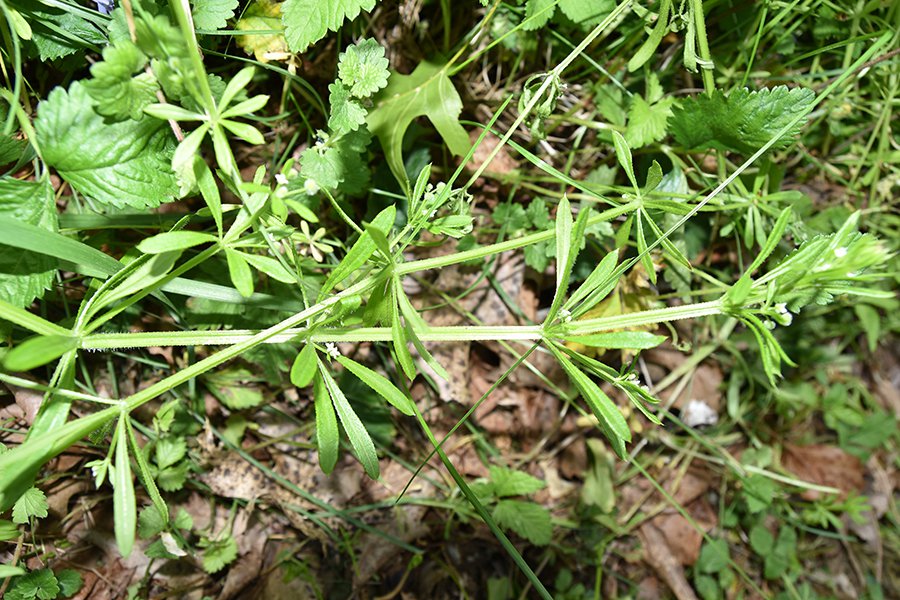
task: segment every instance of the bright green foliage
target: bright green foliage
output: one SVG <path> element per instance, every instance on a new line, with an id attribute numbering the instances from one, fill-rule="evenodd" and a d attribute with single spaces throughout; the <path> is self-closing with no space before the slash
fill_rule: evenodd
<path id="1" fill-rule="evenodd" d="M 205 547 L 202 557 L 202 563 L 204 570 L 208 573 L 216 573 L 232 562 L 237 558 L 237 544 L 232 535 L 228 535 L 221 539 L 212 541 L 201 542 L 201 546 Z"/>
<path id="2" fill-rule="evenodd" d="M 699 572 L 708 574 L 720 572 L 727 567 L 730 559 L 728 545 L 727 541 L 723 539 L 715 539 L 710 541 L 706 541 L 703 545 L 695 567 Z"/>
<path id="3" fill-rule="evenodd" d="M 526 501 L 504 499 L 499 501 L 492 512 L 492 516 L 501 527 L 514 531 L 536 545 L 546 545 L 551 541 L 552 535 L 551 515 L 547 509 L 537 503 Z"/>
<path id="4" fill-rule="evenodd" d="M 312 180 L 321 188 L 334 189 L 339 187 L 348 194 L 355 194 L 361 192 L 368 178 L 368 170 L 362 158 L 362 154 L 368 146 L 371 136 L 366 128 L 362 128 L 341 136 L 334 141 L 329 140 L 323 144 L 317 144 L 304 152 L 301 158 L 301 174 L 306 178 Z"/>
<path id="5" fill-rule="evenodd" d="M 664 98 L 652 104 L 639 95 L 635 95 L 628 113 L 628 123 L 624 138 L 632 148 L 640 148 L 659 141 L 665 137 L 667 120 L 671 115 L 675 102 L 674 98 Z"/>
<path id="6" fill-rule="evenodd" d="M 23 493 L 15 503 L 12 510 L 12 522 L 20 524 L 26 523 L 32 518 L 45 518 L 48 514 L 48 504 L 45 494 L 38 488 L 32 487 Z"/>
<path id="7" fill-rule="evenodd" d="M 252 53 L 260 62 L 268 62 L 270 54 L 277 54 L 289 52 L 284 35 L 284 27 L 281 17 L 281 11 L 282 3 L 269 0 L 256 0 L 249 5 L 235 25 L 235 29 L 241 31 L 274 31 L 274 34 L 256 34 L 240 35 L 236 37 L 237 44 L 248 53 Z"/>
<path id="8" fill-rule="evenodd" d="M 343 84 L 349 88 L 351 94 L 356 97 L 363 98 L 370 96 L 387 85 L 389 74 L 389 63 L 385 55 L 384 49 L 375 39 L 367 39 L 349 47 L 339 56 L 338 75 Z"/>
<path id="9" fill-rule="evenodd" d="M 117 120 L 132 119 L 140 119 L 143 115 L 143 108 L 156 101 L 156 93 L 159 88 L 153 76 L 144 72 L 132 76 L 137 72 L 142 70 L 147 63 L 147 58 L 131 41 L 120 41 L 103 49 L 103 61 L 95 64 L 91 67 L 92 79 L 83 82 L 84 87 L 93 100 L 96 111 L 102 115 L 111 117 Z"/>
<path id="10" fill-rule="evenodd" d="M 751 92 L 745 88 L 733 90 L 727 97 L 719 90 L 710 96 L 704 95 L 685 100 L 680 107 L 675 108 L 669 122 L 670 129 L 679 143 L 689 150 L 699 150 L 711 148 L 748 154 L 752 154 L 764 145 L 796 117 L 808 113 L 812 108 L 815 96 L 811 89 L 798 87 L 790 89 L 785 86 Z M 785 148 L 802 127 L 801 120 L 793 129 L 780 138 L 773 148 Z"/>
<path id="11" fill-rule="evenodd" d="M 527 473 L 506 468 L 494 465 L 489 466 L 489 475 L 494 494 L 499 497 L 525 495 L 531 494 L 540 490 L 547 486 L 545 482 L 532 476 Z"/>
<path id="12" fill-rule="evenodd" d="M 616 3 L 612 0 L 558 0 L 558 6 L 562 13 L 572 21 L 585 27 L 595 25 L 604 19 L 615 7 Z M 555 0 L 527 0 L 525 16 L 527 18 L 537 15 L 534 20 L 525 25 L 525 30 L 534 30 L 543 27 L 553 16 L 555 12 Z"/>
<path id="13" fill-rule="evenodd" d="M 174 146 L 168 126 L 163 122 L 152 119 L 130 120 L 117 123 L 109 123 L 93 110 L 91 98 L 81 82 L 73 82 L 68 91 L 58 87 L 39 106 L 35 127 L 44 159 L 77 191 L 101 203 L 119 207 L 149 208 L 173 200 L 178 187 L 170 163 Z"/>
<path id="14" fill-rule="evenodd" d="M 12 250 L 4 246 L 0 254 L 0 299 L 17 307 L 25 307 L 42 294 L 51 285 L 56 267 L 56 261 L 46 255 L 24 250 Z M 11 177 L 1 177 L 0 182 L 0 219 L 9 219 L 51 231 L 56 229 L 56 216 L 53 191 L 47 179 L 34 182 L 18 180 Z"/>
<path id="15" fill-rule="evenodd" d="M 221 371 L 206 377 L 205 381 L 211 392 L 215 395 L 217 399 L 230 409 L 237 410 L 260 405 L 263 400 L 262 394 L 258 388 L 248 384 L 255 379 L 249 369 L 238 367 Z"/>
<path id="16" fill-rule="evenodd" d="M 458 120 L 462 107 L 462 102 L 444 67 L 436 63 L 421 62 L 409 76 L 393 73 L 387 86 L 376 98 L 376 107 L 370 111 L 367 119 L 370 131 L 379 139 L 384 150 L 388 164 L 398 181 L 407 182 L 402 153 L 403 137 L 413 120 L 424 115 L 431 121 L 454 155 L 464 155 L 469 149 L 468 135 Z"/>
<path id="17" fill-rule="evenodd" d="M 138 534 L 141 539 L 150 539 L 166 529 L 166 523 L 155 506 L 151 505 L 141 510 L 138 517 Z"/>
<path id="18" fill-rule="evenodd" d="M 84 583 L 80 574 L 75 569 L 64 569 L 56 573 L 56 577 L 59 585 L 59 593 L 61 597 L 66 598 L 73 596 L 80 591 Z"/>
<path id="19" fill-rule="evenodd" d="M 194 25 L 196 29 L 201 30 L 212 31 L 225 28 L 227 24 L 227 20 L 232 18 L 236 9 L 239 4 L 239 0 L 191 0 Z"/>
<path id="20" fill-rule="evenodd" d="M 361 11 L 370 11 L 375 5 L 377 0 L 286 0 L 282 6 L 283 20 L 285 27 L 285 36 L 291 51 L 300 53 L 325 36 L 329 30 L 335 31 L 347 20 L 355 19 Z"/>
<path id="21" fill-rule="evenodd" d="M 42 569 L 30 572 L 16 579 L 6 592 L 4 596 L 7 600 L 52 600 L 58 597 L 60 593 L 60 586 L 58 580 L 50 569 Z"/>
<path id="22" fill-rule="evenodd" d="M 30 17 L 29 21 L 32 31 L 31 41 L 37 49 L 40 60 L 45 61 L 55 60 L 74 54 L 80 50 L 106 43 L 106 39 L 103 33 L 97 26 L 73 11 L 52 7 L 40 3 L 41 10 L 29 10 Z"/>
<path id="23" fill-rule="evenodd" d="M 329 87 L 330 116 L 327 124 L 333 133 L 340 134 L 358 130 L 360 126 L 365 123 L 367 112 L 365 108 L 351 96 L 350 90 L 339 82 L 333 82 Z"/>

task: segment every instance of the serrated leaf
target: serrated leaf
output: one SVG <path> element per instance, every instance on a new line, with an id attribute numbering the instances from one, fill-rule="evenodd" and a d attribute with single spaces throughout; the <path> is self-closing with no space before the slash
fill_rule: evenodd
<path id="1" fill-rule="evenodd" d="M 181 437 L 169 436 L 158 438 L 155 449 L 155 460 L 158 467 L 162 469 L 175 464 L 186 456 L 187 449 L 185 440 Z"/>
<path id="2" fill-rule="evenodd" d="M 654 104 L 650 104 L 640 96 L 635 94 L 628 115 L 628 122 L 625 134 L 625 139 L 632 148 L 639 148 L 662 140 L 666 133 L 667 120 L 671 116 L 675 98 L 665 98 Z"/>
<path id="3" fill-rule="evenodd" d="M 117 207 L 151 208 L 172 200 L 178 189 L 171 163 L 174 146 L 172 135 L 166 123 L 153 119 L 130 120 L 110 124 L 93 109 L 92 101 L 83 84 L 74 81 L 68 91 L 57 87 L 38 107 L 38 116 L 34 123 L 38 140 L 45 161 L 79 192 L 99 202 Z"/>
<path id="4" fill-rule="evenodd" d="M 30 600 L 34 599 L 43 600 L 52 600 L 58 597 L 60 590 L 58 580 L 49 568 L 33 571 L 15 580 L 6 593 L 4 597 L 7 600 Z"/>
<path id="5" fill-rule="evenodd" d="M 359 98 L 365 98 L 370 96 L 387 85 L 389 74 L 389 62 L 385 56 L 385 50 L 376 40 L 369 38 L 348 47 L 345 52 L 339 54 L 338 75 L 343 85 L 347 87 L 352 95 Z"/>
<path id="6" fill-rule="evenodd" d="M 550 513 L 544 507 L 532 502 L 513 500 L 500 500 L 493 511 L 492 516 L 501 527 L 512 530 L 532 543 L 541 546 L 549 544 L 552 538 L 552 525 Z"/>
<path id="7" fill-rule="evenodd" d="M 527 473 L 493 465 L 489 467 L 489 477 L 493 487 L 494 494 L 499 497 L 510 496 L 528 495 L 546 487 L 546 483 L 534 477 Z"/>
<path id="8" fill-rule="evenodd" d="M 64 598 L 68 598 L 74 595 L 80 591 L 83 585 L 83 579 L 79 573 L 73 569 L 63 569 L 56 573 L 59 586 L 59 594 Z"/>
<path id="9" fill-rule="evenodd" d="M 192 14 L 195 28 L 200 30 L 213 31 L 220 29 L 225 28 L 227 24 L 227 20 L 233 18 L 235 10 L 239 4 L 238 0 L 191 0 Z"/>
<path id="10" fill-rule="evenodd" d="M 402 154 L 402 142 L 406 131 L 415 118 L 425 116 L 432 122 L 452 153 L 458 156 L 464 155 L 469 150 L 469 140 L 466 131 L 458 121 L 462 108 L 462 102 L 447 73 L 446 66 L 430 62 L 421 62 L 410 75 L 392 74 L 387 87 L 376 96 L 374 109 L 370 110 L 367 119 L 369 129 L 379 140 L 385 152 L 388 164 L 396 178 L 408 188 L 408 182 Z"/>
<path id="11" fill-rule="evenodd" d="M 48 514 L 48 504 L 45 494 L 37 488 L 31 487 L 23 493 L 13 506 L 12 513 L 12 519 L 13 523 L 22 524 L 27 523 L 30 518 L 45 518 Z"/>
<path id="12" fill-rule="evenodd" d="M 669 121 L 670 129 L 679 143 L 689 150 L 701 150 L 711 148 L 748 154 L 756 152 L 798 115 L 806 114 L 812 109 L 815 99 L 815 93 L 807 88 L 790 88 L 779 86 L 771 89 L 766 88 L 752 92 L 745 88 L 733 90 L 727 98 L 719 90 L 710 96 L 704 95 L 685 100 L 680 107 L 674 109 Z M 786 147 L 799 132 L 803 124 L 802 119 L 796 127 L 778 140 L 773 149 Z"/>
<path id="13" fill-rule="evenodd" d="M 615 7 L 617 3 L 613 0 L 559 0 L 559 8 L 566 16 L 574 22 L 583 26 L 591 26 L 596 24 L 603 20 Z"/>
<path id="14" fill-rule="evenodd" d="M 245 52 L 254 54 L 255 58 L 264 64 L 274 57 L 287 54 L 288 50 L 287 42 L 284 35 L 284 27 L 281 16 L 282 3 L 269 0 L 257 0 L 251 3 L 235 25 L 235 29 L 239 31 L 272 31 L 272 33 L 256 33 L 236 36 L 237 43 Z"/>
<path id="15" fill-rule="evenodd" d="M 361 11 L 370 11 L 376 5 L 376 0 L 286 0 L 283 4 L 282 8 L 286 39 L 290 48 L 293 52 L 302 53 L 311 45 L 324 37 L 328 31 L 335 31 L 347 20 L 355 19 Z"/>
<path id="16" fill-rule="evenodd" d="M 141 510 L 138 519 L 138 534 L 141 539 L 150 539 L 166 529 L 166 521 L 160 513 L 155 505 L 150 505 Z"/>
<path id="17" fill-rule="evenodd" d="M 83 81 L 82 84 L 91 98 L 98 113 L 117 120 L 132 119 L 137 120 L 143 117 L 143 108 L 157 102 L 156 93 L 159 87 L 154 77 L 147 73 L 134 74 L 144 68 L 148 59 L 132 41 L 121 41 L 103 49 L 103 61 L 94 64 L 91 68 L 92 79 Z"/>
<path id="18" fill-rule="evenodd" d="M 358 101 L 351 96 L 350 90 L 339 82 L 334 82 L 328 86 L 329 91 L 330 113 L 328 126 L 333 133 L 344 133 L 357 130 L 366 120 L 367 111 Z"/>
<path id="19" fill-rule="evenodd" d="M 0 246 L 0 299 L 18 308 L 25 307 L 50 287 L 57 264 L 54 259 L 46 255 L 26 250 L 15 251 L 5 246 Z M 50 231 L 55 231 L 57 220 L 52 187 L 46 179 L 36 182 L 18 180 L 11 177 L 1 177 L 0 182 L 0 215 Z"/>
<path id="20" fill-rule="evenodd" d="M 531 31 L 539 29 L 545 25 L 552 17 L 555 11 L 556 4 L 556 0 L 528 0 L 525 11 L 525 20 L 523 23 L 523 29 L 527 31 Z"/>
<path id="21" fill-rule="evenodd" d="M 29 23 L 32 28 L 32 42 L 38 50 L 39 57 L 43 61 L 53 60 L 73 54 L 80 50 L 94 47 L 106 43 L 106 37 L 95 25 L 72 10 L 51 8 L 46 5 L 41 4 L 32 6 L 41 6 L 42 10 L 35 10 L 30 5 L 28 11 Z"/>
<path id="22" fill-rule="evenodd" d="M 223 539 L 209 542 L 203 553 L 202 560 L 203 569 L 208 573 L 216 573 L 232 562 L 237 558 L 238 550 L 235 540 L 230 534 Z"/>

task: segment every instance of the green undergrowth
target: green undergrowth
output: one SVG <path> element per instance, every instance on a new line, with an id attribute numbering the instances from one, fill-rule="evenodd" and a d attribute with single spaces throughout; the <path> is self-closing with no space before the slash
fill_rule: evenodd
<path id="1" fill-rule="evenodd" d="M 8 544 L 0 567 L 6 598 L 69 598 L 83 588 L 46 495 L 60 479 L 84 482 L 74 501 L 112 510 L 116 552 L 221 575 L 240 565 L 245 515 L 256 501 L 211 490 L 209 459 L 226 454 L 279 490 L 274 507 L 315 529 L 321 552 L 351 575 L 328 577 L 303 550 L 284 544 L 270 570 L 323 596 L 427 594 L 424 583 L 440 572 L 440 593 L 502 599 L 636 597 L 643 579 L 704 598 L 847 596 L 843 580 L 826 578 L 841 551 L 852 556 L 848 585 L 862 598 L 891 597 L 898 553 L 891 493 L 865 483 L 896 466 L 896 415 L 884 398 L 897 365 L 882 364 L 896 333 L 897 221 L 893 202 L 900 181 L 891 110 L 898 101 L 900 8 L 888 3 L 591 2 L 590 0 L 379 2 L 375 0 L 128 1 L 90 5 L 3 0 L 0 178 L 0 380 L 31 411 L 0 412 L 0 539 Z M 559 399 L 560 415 L 538 444 L 523 439 L 501 444 L 472 415 L 505 388 L 511 396 L 541 389 Z M 313 484 L 280 475 L 273 458 L 285 444 L 314 458 L 319 480 L 355 479 L 362 485 L 408 470 L 405 492 L 361 508 L 333 505 Z M 488 391 L 465 406 L 446 401 L 440 391 L 471 374 L 446 361 L 447 348 L 503 353 Z M 695 554 L 674 567 L 647 548 L 660 511 L 679 516 L 697 539 Z M 364 515 L 395 506 L 419 506 L 440 524 L 423 539 L 407 539 Z M 522 307 L 494 274 L 500 262 L 521 255 L 520 269 L 536 304 Z M 541 468 L 576 444 L 584 458 L 568 493 Z M 393 548 L 397 557 L 360 582 L 366 534 Z M 501 297 L 506 314 L 484 323 L 465 303 L 477 287 Z M 704 479 L 712 521 L 678 495 L 688 472 Z M 466 578 L 457 547 L 438 558 L 426 543 L 464 547 L 471 554 L 488 535 L 481 565 Z M 463 293 L 428 288 L 437 273 L 477 273 Z M 128 581 L 130 597 L 149 597 L 162 589 L 150 566 L 141 580 Z M 185 507 L 199 493 L 221 516 L 207 524 Z M 694 380 L 718 373 L 707 398 L 692 398 Z M 658 378 L 650 366 L 667 351 L 680 357 Z M 461 468 L 460 447 L 471 445 L 480 469 Z M 406 494 L 420 477 L 434 490 L 433 497 Z M 273 436 L 266 423 L 287 423 L 292 433 Z M 790 456 L 817 464 L 800 474 Z M 458 311 L 452 323 L 438 320 L 441 310 Z M 870 558 L 873 526 L 881 558 Z M 661 553 L 683 552 L 674 538 Z"/>

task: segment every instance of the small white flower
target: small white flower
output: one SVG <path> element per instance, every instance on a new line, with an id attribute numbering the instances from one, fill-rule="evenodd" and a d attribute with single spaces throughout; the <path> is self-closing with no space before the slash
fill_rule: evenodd
<path id="1" fill-rule="evenodd" d="M 559 317 L 562 322 L 567 323 L 572 320 L 572 316 L 570 311 L 562 307 L 559 312 Z"/>
<path id="2" fill-rule="evenodd" d="M 319 192 L 320 188 L 317 182 L 312 179 L 306 179 L 304 183 L 304 189 L 307 195 L 311 196 L 315 195 Z"/>
<path id="3" fill-rule="evenodd" d="M 846 256 L 849 250 L 845 247 L 839 247 L 841 248 L 836 248 L 834 249 L 834 253 L 837 258 L 842 258 Z"/>
<path id="4" fill-rule="evenodd" d="M 280 185 L 287 185 L 288 183 L 288 179 L 284 174 L 280 173 L 279 173 L 275 175 L 275 177 L 276 182 Z"/>
<path id="5" fill-rule="evenodd" d="M 786 305 L 786 303 L 779 303 L 775 305 L 775 307 L 776 311 L 780 314 L 787 314 L 788 312 Z"/>
<path id="6" fill-rule="evenodd" d="M 326 352 L 332 359 L 336 359 L 340 356 L 340 352 L 334 343 L 330 342 L 325 342 L 325 348 Z"/>
<path id="7" fill-rule="evenodd" d="M 776 326 L 776 323 L 770 320 L 767 320 L 763 322 L 763 323 L 766 328 L 770 330 L 774 330 Z"/>

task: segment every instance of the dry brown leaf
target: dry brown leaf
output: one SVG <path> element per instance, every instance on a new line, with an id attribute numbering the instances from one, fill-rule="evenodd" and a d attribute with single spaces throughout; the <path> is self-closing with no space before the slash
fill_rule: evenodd
<path id="1" fill-rule="evenodd" d="M 835 446 L 823 445 L 813 445 L 801 446 L 786 443 L 781 458 L 783 467 L 802 480 L 824 486 L 832 487 L 842 490 L 842 498 L 851 492 L 860 492 L 864 486 L 864 468 L 859 459 Z M 804 499 L 813 500 L 820 496 L 820 492 L 813 490 L 805 490 L 800 494 Z"/>
<path id="2" fill-rule="evenodd" d="M 662 532 L 650 523 L 646 523 L 638 531 L 643 543 L 644 555 L 646 561 L 673 592 L 678 600 L 697 600 L 697 596 L 687 580 L 681 563 L 672 553 Z"/>

